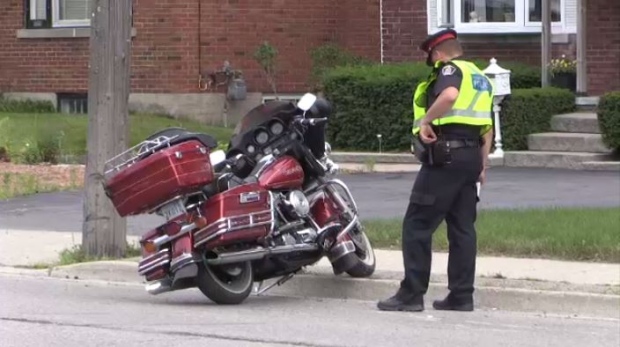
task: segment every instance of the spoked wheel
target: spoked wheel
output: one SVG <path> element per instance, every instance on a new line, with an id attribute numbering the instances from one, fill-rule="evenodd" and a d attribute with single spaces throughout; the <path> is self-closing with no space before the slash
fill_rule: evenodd
<path id="1" fill-rule="evenodd" d="M 374 272 L 376 267 L 376 260 L 373 248 L 365 232 L 356 227 L 355 229 L 349 232 L 353 240 L 356 247 L 355 255 L 357 256 L 357 261 L 355 265 L 345 272 L 351 276 L 351 277 L 362 278 L 371 276 Z"/>
<path id="2" fill-rule="evenodd" d="M 251 261 L 241 263 L 217 266 L 200 263 L 196 281 L 197 286 L 204 295 L 217 304 L 226 305 L 234 305 L 242 303 L 251 293 L 253 282 L 253 271 Z"/>

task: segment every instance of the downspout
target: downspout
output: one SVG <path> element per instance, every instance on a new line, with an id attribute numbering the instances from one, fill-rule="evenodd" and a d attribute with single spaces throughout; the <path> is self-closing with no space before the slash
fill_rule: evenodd
<path id="1" fill-rule="evenodd" d="M 380 61 L 382 65 L 384 62 L 384 41 L 383 22 L 383 0 L 380 0 L 380 50 Z"/>

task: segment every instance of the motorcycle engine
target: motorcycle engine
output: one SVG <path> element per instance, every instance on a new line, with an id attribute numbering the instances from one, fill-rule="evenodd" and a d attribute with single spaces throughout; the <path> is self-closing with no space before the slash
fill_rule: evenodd
<path id="1" fill-rule="evenodd" d="M 288 218 L 295 219 L 299 219 L 304 217 L 308 215 L 310 211 L 310 205 L 308 200 L 302 191 L 295 190 L 288 193 L 283 201 L 284 205 L 283 210 Z"/>

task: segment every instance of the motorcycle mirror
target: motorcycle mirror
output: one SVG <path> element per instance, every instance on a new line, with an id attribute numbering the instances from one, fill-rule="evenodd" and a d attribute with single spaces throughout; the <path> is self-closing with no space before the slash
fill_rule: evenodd
<path id="1" fill-rule="evenodd" d="M 222 150 L 217 150 L 215 151 L 210 153 L 210 157 L 211 165 L 214 166 L 218 164 L 219 164 L 225 160 L 226 160 L 226 155 L 224 151 Z"/>
<path id="2" fill-rule="evenodd" d="M 325 153 L 326 155 L 330 155 L 332 151 L 331 146 L 328 142 L 325 142 Z"/>
<path id="3" fill-rule="evenodd" d="M 297 106 L 299 108 L 305 112 L 309 110 L 314 104 L 316 102 L 317 98 L 314 94 L 310 93 L 307 93 L 302 96 L 302 98 L 298 101 Z"/>

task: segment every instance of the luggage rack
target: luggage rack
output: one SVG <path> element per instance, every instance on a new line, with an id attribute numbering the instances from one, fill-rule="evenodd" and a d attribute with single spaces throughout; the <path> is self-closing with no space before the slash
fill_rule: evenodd
<path id="1" fill-rule="evenodd" d="M 174 136 L 159 136 L 153 139 L 144 141 L 115 156 L 107 161 L 104 166 L 104 177 L 108 178 L 110 175 L 123 170 L 129 167 L 145 157 L 151 154 L 165 146 L 169 147 L 172 140 L 179 135 Z"/>

